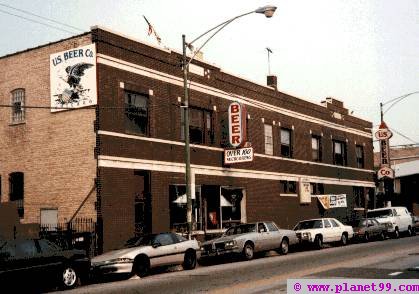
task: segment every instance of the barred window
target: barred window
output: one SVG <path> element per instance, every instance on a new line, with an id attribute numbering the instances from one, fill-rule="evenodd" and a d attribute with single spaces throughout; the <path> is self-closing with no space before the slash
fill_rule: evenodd
<path id="1" fill-rule="evenodd" d="M 127 92 L 125 92 L 125 128 L 127 132 L 142 135 L 148 135 L 149 127 L 149 113 L 148 96 L 142 94 Z"/>
<path id="2" fill-rule="evenodd" d="M 363 146 L 356 145 L 356 159 L 357 167 L 360 168 L 364 168 L 364 151 Z"/>
<path id="3" fill-rule="evenodd" d="M 273 143 L 272 126 L 270 125 L 265 124 L 264 127 L 265 148 L 265 154 L 272 155 L 273 155 Z"/>
<path id="4" fill-rule="evenodd" d="M 12 90 L 11 107 L 11 123 L 20 123 L 25 121 L 25 111 L 24 107 L 25 103 L 25 90 L 23 89 L 17 89 L 13 91 Z"/>
<path id="5" fill-rule="evenodd" d="M 281 129 L 281 156 L 291 158 L 292 156 L 292 145 L 291 130 L 289 129 Z"/>

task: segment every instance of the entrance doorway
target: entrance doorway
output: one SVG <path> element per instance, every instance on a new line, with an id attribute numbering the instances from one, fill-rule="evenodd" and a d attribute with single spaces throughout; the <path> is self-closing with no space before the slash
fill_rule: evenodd
<path id="1" fill-rule="evenodd" d="M 137 177 L 136 181 L 138 184 L 138 188 L 136 193 L 134 201 L 135 209 L 134 223 L 135 227 L 134 235 L 138 236 L 150 233 L 152 232 L 152 217 L 151 194 L 150 171 L 134 171 L 134 175 Z"/>

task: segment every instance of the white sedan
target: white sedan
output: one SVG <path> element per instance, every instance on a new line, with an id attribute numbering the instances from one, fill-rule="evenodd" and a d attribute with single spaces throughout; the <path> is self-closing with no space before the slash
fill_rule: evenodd
<path id="1" fill-rule="evenodd" d="M 142 277 L 147 275 L 150 269 L 155 267 L 182 264 L 185 269 L 192 269 L 196 267 L 197 253 L 201 249 L 197 240 L 188 240 L 180 235 L 175 233 L 161 233 L 132 238 L 128 240 L 123 248 L 111 251 L 95 257 L 91 260 L 93 276 L 109 274 L 123 274 L 136 275 Z"/>
<path id="2" fill-rule="evenodd" d="M 319 249 L 323 247 L 323 243 L 339 242 L 343 245 L 347 244 L 349 240 L 353 238 L 354 234 L 353 227 L 345 225 L 336 219 L 332 218 L 321 218 L 319 219 L 313 219 L 300 221 L 295 227 L 294 229 L 301 243 L 310 243 L 315 245 Z"/>

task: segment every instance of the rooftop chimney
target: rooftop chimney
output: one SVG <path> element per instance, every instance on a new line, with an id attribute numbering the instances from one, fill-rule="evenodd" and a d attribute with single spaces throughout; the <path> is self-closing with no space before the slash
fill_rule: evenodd
<path id="1" fill-rule="evenodd" d="M 273 75 L 268 75 L 267 78 L 267 86 L 275 88 L 276 91 L 277 89 L 277 76 Z"/>

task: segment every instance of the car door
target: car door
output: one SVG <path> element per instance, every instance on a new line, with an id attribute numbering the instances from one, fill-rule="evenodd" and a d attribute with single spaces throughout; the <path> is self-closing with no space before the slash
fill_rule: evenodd
<path id="1" fill-rule="evenodd" d="M 267 229 L 265 224 L 263 223 L 258 223 L 257 228 L 257 236 L 255 242 L 255 251 L 260 251 L 269 250 L 269 246 L 270 234 Z"/>
<path id="2" fill-rule="evenodd" d="M 176 264 L 180 264 L 184 262 L 184 256 L 187 249 L 191 248 L 191 245 L 190 245 L 192 241 L 190 241 L 179 234 L 171 233 L 171 235 L 174 240 L 174 250 L 176 254 L 175 253 L 174 259 L 176 263 Z"/>
<path id="3" fill-rule="evenodd" d="M 152 243 L 152 247 L 150 250 L 150 266 L 153 267 L 176 264 L 176 255 L 177 255 L 176 251 L 177 245 L 172 237 L 170 233 L 163 233 L 155 235 L 153 239 L 151 245 Z"/>
<path id="4" fill-rule="evenodd" d="M 280 232 L 276 225 L 272 222 L 266 222 L 265 224 L 267 228 L 269 233 L 267 242 L 267 246 L 268 246 L 267 250 L 271 250 L 279 248 L 282 240 L 283 235 Z"/>
<path id="5" fill-rule="evenodd" d="M 4 241 L 0 246 L 0 282 L 7 282 L 13 281 L 22 276 L 22 270 L 20 267 L 20 262 L 16 259 L 16 255 L 15 242 L 11 241 Z"/>
<path id="6" fill-rule="evenodd" d="M 333 219 L 329 219 L 329 220 L 332 225 L 333 233 L 333 237 L 334 241 L 339 241 L 341 238 L 343 232 L 343 228 Z"/>
<path id="7" fill-rule="evenodd" d="M 64 261 L 64 256 L 62 256 L 62 251 L 57 245 L 53 244 L 49 241 L 44 239 L 36 240 L 35 239 L 35 243 L 39 250 L 42 260 L 44 274 L 50 277 L 54 277 L 59 271 Z"/>
<path id="8" fill-rule="evenodd" d="M 336 241 L 336 237 L 337 233 L 336 232 L 336 228 L 333 228 L 332 224 L 330 223 L 328 219 L 324 219 L 323 221 L 324 225 L 324 242 L 331 242 Z"/>
<path id="9" fill-rule="evenodd" d="M 38 249 L 35 244 L 35 241 L 31 239 L 28 240 L 22 240 L 16 241 L 16 261 L 19 265 L 19 270 L 21 270 L 23 275 L 29 277 L 35 281 L 39 281 L 39 279 L 43 277 L 44 261 Z"/>

